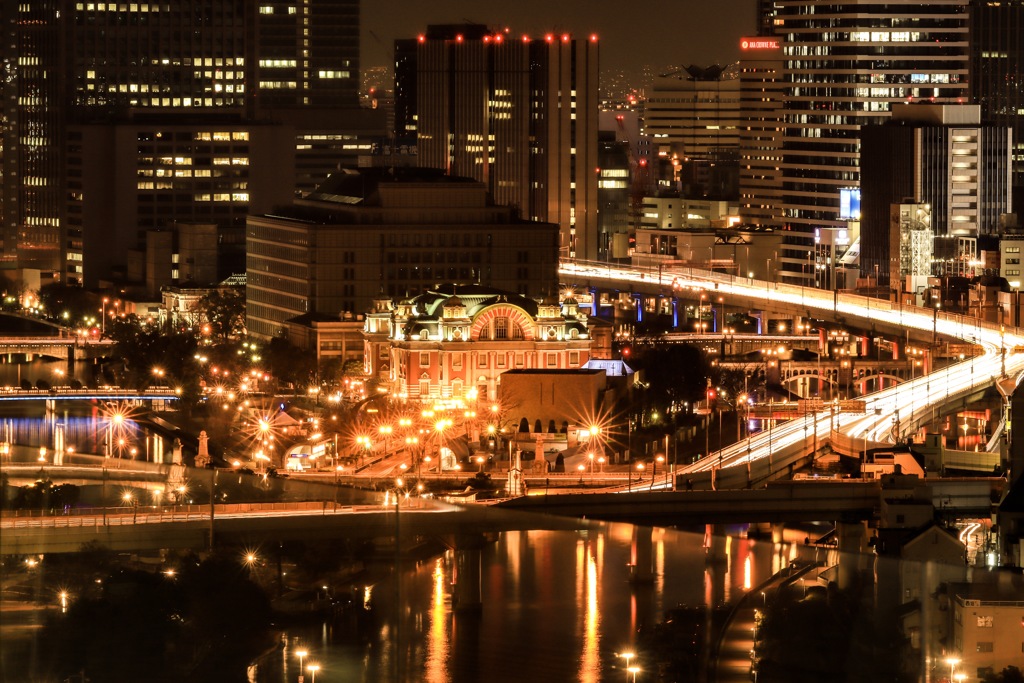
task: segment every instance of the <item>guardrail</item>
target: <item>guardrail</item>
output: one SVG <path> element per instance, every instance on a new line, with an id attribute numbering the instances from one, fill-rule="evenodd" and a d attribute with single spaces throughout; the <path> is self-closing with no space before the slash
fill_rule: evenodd
<path id="1" fill-rule="evenodd" d="M 69 514 L 51 514 L 38 510 L 0 511 L 0 529 L 31 528 L 69 528 L 198 521 L 209 521 L 211 516 L 210 505 L 175 505 L 161 506 L 141 505 L 134 509 L 130 506 L 79 509 Z M 247 515 L 260 516 L 288 516 L 284 513 L 310 513 L 329 514 L 390 511 L 394 509 L 394 504 L 385 505 L 381 504 L 361 505 L 341 504 L 328 501 L 312 501 L 289 503 L 254 503 L 220 504 L 214 506 L 213 515 L 214 520 Z M 428 508 L 426 500 L 415 497 L 401 498 L 400 511 Z"/>

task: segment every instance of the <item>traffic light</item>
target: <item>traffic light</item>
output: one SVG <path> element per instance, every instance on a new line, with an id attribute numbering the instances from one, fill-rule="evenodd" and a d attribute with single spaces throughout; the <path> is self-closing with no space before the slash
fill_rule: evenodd
<path id="1" fill-rule="evenodd" d="M 716 399 L 717 394 L 715 389 L 709 387 L 706 392 L 707 400 L 708 404 L 710 405 L 714 403 Z"/>

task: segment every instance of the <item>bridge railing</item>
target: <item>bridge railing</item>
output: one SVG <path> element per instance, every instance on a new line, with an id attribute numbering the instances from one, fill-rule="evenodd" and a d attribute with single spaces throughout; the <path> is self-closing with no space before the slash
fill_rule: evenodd
<path id="1" fill-rule="evenodd" d="M 129 525 L 133 524 L 181 522 L 209 520 L 211 515 L 210 505 L 172 505 L 141 505 L 136 508 L 125 506 L 101 508 L 75 508 L 68 513 L 33 510 L 0 511 L 0 528 L 61 528 Z M 287 513 L 297 514 L 328 514 L 394 510 L 394 505 L 337 503 L 330 501 L 220 504 L 214 506 L 213 515 L 214 519 L 244 515 L 283 516 Z M 400 511 L 435 507 L 431 501 L 415 497 L 401 498 Z"/>
<path id="2" fill-rule="evenodd" d="M 843 306 L 856 306 L 880 312 L 925 316 L 944 325 L 939 334 L 966 339 L 972 335 L 963 332 L 971 328 L 981 328 L 990 332 L 1020 334 L 1024 331 L 1008 325 L 985 321 L 970 316 L 875 298 L 836 290 L 823 290 L 776 282 L 772 282 L 685 266 L 643 266 L 610 264 L 603 262 L 566 259 L 564 264 L 590 270 L 594 278 L 615 279 L 614 271 L 629 271 L 641 273 L 651 283 L 670 288 L 679 277 L 689 277 L 713 285 L 741 285 L 754 290 L 764 289 L 766 295 L 781 294 L 797 299 L 802 305 L 815 301 L 819 307 L 830 300 L 837 309 Z M 960 330 L 961 336 L 956 333 L 957 326 Z"/>

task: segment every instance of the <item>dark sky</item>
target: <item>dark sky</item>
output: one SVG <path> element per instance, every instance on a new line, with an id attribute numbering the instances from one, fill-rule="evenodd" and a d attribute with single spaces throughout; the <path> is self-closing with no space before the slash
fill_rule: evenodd
<path id="1" fill-rule="evenodd" d="M 467 20 L 495 27 L 509 27 L 514 35 L 540 35 L 552 31 L 566 31 L 582 37 L 596 32 L 601 38 L 601 68 L 637 71 L 646 63 L 656 68 L 669 65 L 725 63 L 738 60 L 738 39 L 755 31 L 755 0 L 362 0 L 362 63 L 364 67 L 389 65 L 392 60 L 392 43 L 395 38 L 416 37 L 429 23 L 457 23 Z"/>

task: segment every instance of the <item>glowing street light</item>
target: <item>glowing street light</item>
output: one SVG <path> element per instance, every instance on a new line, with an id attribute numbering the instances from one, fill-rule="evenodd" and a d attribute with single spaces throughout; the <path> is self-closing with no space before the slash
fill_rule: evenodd
<path id="1" fill-rule="evenodd" d="M 950 676 L 951 680 L 955 678 L 955 670 L 957 666 L 961 663 L 961 658 L 954 656 L 950 656 L 944 660 L 950 667 Z"/>
<path id="2" fill-rule="evenodd" d="M 306 668 L 312 673 L 311 679 L 311 683 L 315 683 L 316 679 L 316 673 L 320 670 L 320 666 L 316 664 L 311 664 Z"/>
<path id="3" fill-rule="evenodd" d="M 304 649 L 301 649 L 296 652 L 296 655 L 299 659 L 299 674 L 298 678 L 300 683 L 302 683 L 303 679 L 303 662 L 304 658 L 308 656 L 308 651 Z"/>
<path id="4" fill-rule="evenodd" d="M 627 672 L 631 672 L 630 661 L 637 655 L 633 652 L 629 651 L 630 652 L 625 652 L 618 655 L 626 660 L 626 668 Z M 635 672 L 634 675 L 635 678 Z"/>

